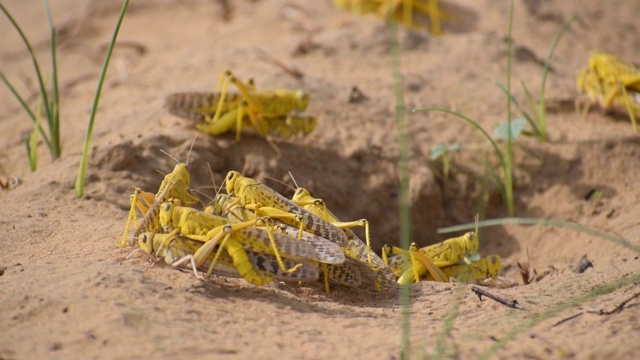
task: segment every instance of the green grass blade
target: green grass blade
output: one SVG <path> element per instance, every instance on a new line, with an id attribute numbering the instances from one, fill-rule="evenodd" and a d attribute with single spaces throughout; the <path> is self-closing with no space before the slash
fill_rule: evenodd
<path id="1" fill-rule="evenodd" d="M 507 111 L 508 135 L 505 148 L 506 165 L 504 169 L 503 180 L 505 191 L 506 205 L 509 216 L 514 216 L 513 187 L 513 163 L 512 140 L 512 131 L 511 122 L 512 120 L 511 97 L 507 97 Z M 511 73 L 512 51 L 513 6 L 514 8 L 513 0 L 510 1 L 509 18 L 507 45 L 507 92 L 511 95 Z"/>
<path id="2" fill-rule="evenodd" d="M 503 182 L 501 180 L 494 168 L 489 161 L 488 156 L 484 155 L 484 163 L 485 167 L 487 170 L 486 171 L 498 190 L 503 200 L 506 201 L 506 195 Z"/>
<path id="3" fill-rule="evenodd" d="M 534 102 L 533 97 L 527 87 L 523 80 L 522 82 L 521 80 L 521 84 L 525 93 L 529 107 L 533 110 L 534 115 L 536 124 L 540 124 L 542 120 L 541 121 L 541 116 L 542 115 L 537 112 L 539 111 Z M 546 141 L 546 132 L 544 137 L 542 136 L 542 132 L 540 132 L 540 136 L 538 137 L 544 141 Z"/>
<path id="4" fill-rule="evenodd" d="M 96 92 L 88 125 L 87 132 L 84 143 L 82 157 L 79 166 L 79 170 L 75 184 L 76 195 L 81 198 L 84 193 L 84 188 L 86 177 L 86 172 L 90 150 L 93 127 L 98 107 L 100 95 L 108 67 L 119 30 L 128 6 L 130 0 L 125 0 L 122 7 L 107 52 L 98 83 Z"/>
<path id="5" fill-rule="evenodd" d="M 2 80 L 8 88 L 20 103 L 23 108 L 27 113 L 34 123 L 36 127 L 39 131 L 43 139 L 46 143 L 48 147 L 50 147 L 50 143 L 48 138 L 44 130 L 36 119 L 35 115 L 17 91 L 1 71 L 0 72 L 0 80 Z"/>
<path id="6" fill-rule="evenodd" d="M 43 97 L 44 104 L 49 104 L 48 94 L 47 94 L 46 90 L 38 62 L 32 47 L 22 30 L 15 20 L 0 1 L 0 10 L 2 10 L 14 27 L 19 34 L 26 46 L 30 54 L 36 73 L 40 91 Z M 51 142 L 47 142 L 52 156 L 55 160 L 60 156 L 56 157 L 52 149 L 53 141 L 49 141 Z M 46 114 L 49 122 L 52 117 L 49 106 L 45 106 Z"/>
<path id="7" fill-rule="evenodd" d="M 524 109 L 513 95 L 507 91 L 503 84 L 496 80 L 494 80 L 495 85 L 499 87 L 508 97 L 510 97 L 512 102 L 522 114 L 527 121 L 531 127 L 535 136 L 540 137 L 540 131 L 534 120 L 533 120 L 528 112 L 524 110 Z"/>
<path id="8" fill-rule="evenodd" d="M 49 5 L 47 0 L 43 0 L 50 29 L 50 41 L 52 64 L 52 97 L 51 102 L 47 104 L 50 108 L 49 129 L 51 140 L 50 150 L 54 153 L 53 155 L 54 159 L 59 158 L 61 154 L 60 133 L 60 125 L 59 108 L 60 110 L 59 95 L 58 70 L 57 65 L 57 40 L 55 27 L 53 22 Z"/>
<path id="9" fill-rule="evenodd" d="M 26 103 L 26 102 L 11 83 L 5 76 L 3 72 L 1 70 L 0 72 L 0 79 L 4 82 L 7 87 L 16 98 L 27 113 L 34 123 L 36 123 L 36 119 L 35 115 Z"/>
<path id="10" fill-rule="evenodd" d="M 398 163 L 400 184 L 399 203 L 400 238 L 400 246 L 405 249 L 409 249 L 411 234 L 411 222 L 409 184 L 409 147 L 408 130 L 406 120 L 406 108 L 404 98 L 404 89 L 403 78 L 401 73 L 400 54 L 397 31 L 397 25 L 395 21 L 391 20 L 387 22 L 390 45 L 392 66 L 394 83 L 395 103 L 395 111 L 396 125 L 399 148 L 399 159 Z M 411 296 L 410 285 L 400 285 L 401 323 L 401 351 L 400 355 L 401 359 L 408 359 L 410 355 L 410 326 Z"/>
<path id="11" fill-rule="evenodd" d="M 549 70 L 551 60 L 556 47 L 564 33 L 567 31 L 572 22 L 577 19 L 577 15 L 573 15 L 565 24 L 564 23 L 561 29 L 556 35 L 551 45 L 544 65 L 541 85 L 539 99 L 539 107 L 538 113 L 540 117 L 539 120 L 540 129 L 544 137 L 545 142 L 547 138 L 546 125 L 546 106 L 545 95 L 546 81 Z"/>
<path id="12" fill-rule="evenodd" d="M 630 242 L 622 237 L 612 233 L 589 227 L 576 223 L 568 221 L 542 218 L 521 218 L 516 217 L 512 218 L 492 219 L 479 221 L 477 227 L 483 227 L 507 225 L 538 225 L 553 226 L 570 229 L 585 233 L 602 238 L 640 253 L 640 245 L 634 244 Z M 462 231 L 475 228 L 476 223 L 468 223 L 439 229 L 437 233 L 445 233 Z"/>

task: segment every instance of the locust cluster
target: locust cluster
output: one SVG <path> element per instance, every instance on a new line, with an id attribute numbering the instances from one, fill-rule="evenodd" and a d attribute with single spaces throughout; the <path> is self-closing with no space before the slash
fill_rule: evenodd
<path id="1" fill-rule="evenodd" d="M 299 188 L 292 199 L 288 199 L 267 186 L 232 170 L 225 178 L 227 194 L 220 194 L 202 210 L 195 209 L 198 199 L 188 190 L 190 178 L 186 164 L 178 164 L 172 172 L 166 175 L 157 193 L 153 194 L 136 188 L 131 200 L 131 208 L 120 247 L 126 246 L 132 223 L 135 228 L 133 238 L 144 252 L 173 266 L 191 268 L 197 277 L 203 278 L 212 274 L 240 277 L 259 287 L 276 279 L 283 281 L 322 281 L 327 292 L 333 283 L 360 289 L 383 291 L 392 291 L 396 289 L 395 277 L 390 269 L 369 247 L 368 222 L 364 219 L 352 222 L 340 222 L 326 207 L 321 199 L 312 198 L 307 190 Z M 353 226 L 365 226 L 368 242 L 363 242 L 348 229 Z M 138 210 L 145 216 L 138 222 Z"/>
<path id="2" fill-rule="evenodd" d="M 583 69 L 577 77 L 577 88 L 587 99 L 587 105 L 584 109 L 585 114 L 592 103 L 597 103 L 606 111 L 612 110 L 625 113 L 630 117 L 634 130 L 638 132 L 636 116 L 640 116 L 640 69 L 627 63 L 615 56 L 598 51 L 594 51 L 590 57 L 588 67 Z"/>
<path id="3" fill-rule="evenodd" d="M 234 277 L 242 277 L 254 285 L 261 286 L 275 279 L 283 281 L 323 281 L 326 292 L 335 284 L 359 289 L 392 292 L 397 289 L 396 283 L 407 284 L 423 280 L 447 282 L 453 279 L 467 283 L 483 283 L 499 275 L 501 268 L 500 255 L 491 255 L 481 259 L 478 253 L 479 241 L 476 231 L 422 248 L 413 243 L 409 251 L 385 245 L 381 258 L 371 250 L 369 224 L 366 219 L 344 222 L 339 220 L 327 207 L 323 199 L 315 198 L 305 188 L 297 188 L 292 198 L 288 199 L 269 187 L 236 171 L 230 171 L 225 178 L 226 194 L 220 194 L 201 211 L 194 207 L 200 202 L 189 190 L 190 177 L 187 165 L 180 163 L 165 177 L 155 195 L 137 188 L 131 198 L 131 206 L 123 237 L 118 246 L 124 247 L 127 243 L 131 225 L 135 227 L 133 237 L 142 251 L 175 267 L 181 266 L 193 270 L 196 277 L 203 278 L 212 274 Z M 365 227 L 365 242 L 349 229 L 355 226 Z M 144 215 L 138 222 L 138 210 Z"/>
<path id="4" fill-rule="evenodd" d="M 250 80 L 246 83 L 238 79 L 229 71 L 223 71 L 215 92 L 179 92 L 168 95 L 165 100 L 165 108 L 172 114 L 179 117 L 197 121 L 196 128 L 204 133 L 215 136 L 234 131 L 238 141 L 244 130 L 252 131 L 265 138 L 278 152 L 278 148 L 273 141 L 274 138 L 287 139 L 297 135 L 307 136 L 315 129 L 318 119 L 314 116 L 300 115 L 310 104 L 310 94 L 303 90 L 278 89 L 274 90 L 257 90 L 254 82 Z M 229 85 L 234 85 L 239 91 L 235 92 L 229 91 Z"/>
<path id="5" fill-rule="evenodd" d="M 383 258 L 396 276 L 399 284 L 410 284 L 421 280 L 443 282 L 456 281 L 464 283 L 484 284 L 488 285 L 501 271 L 501 256 L 492 254 L 483 259 L 478 252 L 479 246 L 477 231 L 469 232 L 461 236 L 452 238 L 421 248 L 415 243 L 411 244 L 410 249 L 406 250 L 386 245 L 383 248 Z"/>

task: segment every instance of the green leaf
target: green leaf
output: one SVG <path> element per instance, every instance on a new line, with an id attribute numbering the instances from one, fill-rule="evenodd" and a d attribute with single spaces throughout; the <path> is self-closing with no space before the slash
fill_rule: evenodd
<path id="1" fill-rule="evenodd" d="M 527 124 L 527 120 L 523 118 L 519 118 L 511 121 L 511 138 L 514 140 L 518 138 L 523 131 Z M 509 126 L 507 122 L 499 123 L 494 130 L 494 136 L 498 139 L 503 140 L 507 140 L 509 136 L 509 131 L 508 133 Z"/>
<path id="2" fill-rule="evenodd" d="M 435 160 L 439 158 L 445 154 L 454 151 L 459 151 L 463 150 L 461 145 L 456 143 L 456 144 L 449 145 L 441 144 L 436 145 L 431 148 L 431 160 Z"/>

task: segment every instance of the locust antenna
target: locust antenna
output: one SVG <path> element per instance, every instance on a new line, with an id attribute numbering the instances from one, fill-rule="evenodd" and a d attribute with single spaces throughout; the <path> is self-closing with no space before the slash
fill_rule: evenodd
<path id="1" fill-rule="evenodd" d="M 193 147 L 198 136 L 197 132 L 194 136 L 193 140 L 191 144 L 188 152 L 186 161 L 185 165 L 188 167 L 190 155 L 192 151 Z"/>
<path id="2" fill-rule="evenodd" d="M 292 173 L 290 172 L 292 171 L 288 171 L 288 173 L 291 179 L 294 184 L 296 189 L 300 188 L 299 187 L 299 186 L 294 177 Z"/>
<path id="3" fill-rule="evenodd" d="M 290 185 L 285 182 L 275 178 L 267 176 L 263 177 L 265 178 L 275 182 L 283 185 L 287 188 L 291 189 L 295 191 L 295 188 L 294 188 Z"/>
<path id="4" fill-rule="evenodd" d="M 140 252 L 142 251 L 140 250 L 142 249 L 138 248 L 134 250 L 124 258 L 127 260 L 131 258 L 131 257 Z"/>
<path id="5" fill-rule="evenodd" d="M 169 158 L 174 160 L 175 161 L 179 164 L 181 162 L 167 152 L 161 149 L 160 151 L 169 157 Z"/>
<path id="6" fill-rule="evenodd" d="M 479 221 L 479 215 L 480 214 L 476 213 L 475 218 L 475 234 L 478 235 Z"/>
<path id="7" fill-rule="evenodd" d="M 216 196 L 220 193 L 225 182 L 223 181 L 220 186 L 221 187 L 216 187 L 216 183 L 215 180 L 214 175 L 209 162 L 207 162 L 207 165 L 210 175 L 213 186 L 214 187 Z"/>

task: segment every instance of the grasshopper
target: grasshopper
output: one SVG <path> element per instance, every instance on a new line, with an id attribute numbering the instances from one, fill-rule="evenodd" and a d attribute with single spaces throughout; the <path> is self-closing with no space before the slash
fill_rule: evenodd
<path id="1" fill-rule="evenodd" d="M 452 265 L 447 265 L 442 267 L 435 271 L 430 268 L 433 264 L 433 261 L 429 259 L 413 244 L 410 251 L 417 252 L 418 261 L 427 261 L 422 263 L 424 267 L 428 268 L 428 271 L 420 272 L 418 276 L 419 279 L 428 281 L 447 282 L 453 279 L 460 282 L 467 283 L 479 283 L 485 280 L 494 278 L 500 274 L 501 268 L 501 259 L 499 255 L 490 255 L 485 258 L 474 260 L 467 262 L 463 259 Z M 403 256 L 397 256 L 389 259 L 389 265 L 402 283 L 412 283 L 417 278 L 402 265 Z"/>
<path id="2" fill-rule="evenodd" d="M 188 188 L 190 181 L 190 175 L 186 163 L 180 163 L 175 166 L 173 171 L 165 176 L 160 186 L 158 191 L 155 195 L 141 190 L 140 188 L 136 188 L 130 200 L 131 205 L 122 240 L 116 245 L 121 248 L 126 245 L 129 232 L 132 221 L 136 229 L 134 236 L 137 238 L 142 232 L 156 232 L 160 230 L 159 217 L 160 205 L 170 199 L 176 199 L 186 205 L 196 205 L 200 200 L 194 196 L 189 192 Z M 139 225 L 137 217 L 136 206 L 140 209 L 144 216 Z"/>
<path id="3" fill-rule="evenodd" d="M 214 267 L 214 273 L 225 276 L 251 278 L 251 283 L 258 286 L 266 284 L 273 278 L 285 281 L 316 281 L 319 275 L 317 268 L 310 263 L 302 262 L 303 266 L 294 273 L 287 273 L 281 270 L 275 258 L 271 255 L 257 252 L 245 247 L 246 252 L 251 266 L 247 266 L 245 259 L 237 257 L 233 258 L 227 253 L 221 253 Z M 175 267 L 189 264 L 196 277 L 201 277 L 193 254 L 201 247 L 203 243 L 181 236 L 169 238 L 170 234 L 143 233 L 138 237 L 140 248 L 146 253 L 164 259 L 166 263 Z M 212 253 L 199 268 L 209 269 L 214 257 Z M 285 264 L 293 266 L 293 260 L 285 259 Z"/>
<path id="4" fill-rule="evenodd" d="M 588 110 L 590 104 L 597 102 L 605 110 L 615 109 L 625 111 L 629 116 L 635 131 L 638 132 L 637 122 L 635 117 L 640 115 L 640 69 L 626 63 L 615 56 L 597 51 L 595 51 L 591 56 L 589 60 L 589 67 L 581 71 L 577 78 L 577 87 L 581 94 L 585 94 L 589 99 L 584 110 L 584 115 Z M 580 99 L 576 103 L 579 107 Z"/>
<path id="5" fill-rule="evenodd" d="M 374 285 L 378 291 L 382 284 L 385 289 L 391 288 L 395 288 L 395 279 L 393 274 L 381 258 L 371 250 L 369 231 L 369 222 L 365 219 L 348 222 L 342 222 L 331 212 L 327 208 L 325 202 L 321 199 L 314 198 L 307 189 L 298 187 L 295 192 L 292 198 L 294 202 L 310 212 L 330 222 L 340 228 L 344 230 L 348 238 L 347 245 L 341 248 L 348 257 L 368 266 L 368 269 L 361 269 L 360 272 L 365 274 L 373 272 Z M 366 243 L 357 237 L 349 228 L 359 226 L 365 227 L 365 235 Z M 325 271 L 325 276 L 331 277 L 327 271 Z M 325 285 L 328 291 L 327 279 L 325 279 Z"/>
<path id="6" fill-rule="evenodd" d="M 225 216 L 229 222 L 234 223 L 248 221 L 255 219 L 255 212 L 249 210 L 241 205 L 233 205 L 236 197 L 226 194 L 218 194 L 215 198 L 212 204 L 205 207 L 204 212 L 220 216 Z M 303 232 L 300 240 L 313 246 L 316 254 L 312 259 L 321 263 L 332 264 L 342 264 L 345 260 L 345 256 L 342 250 L 337 244 L 316 235 L 307 232 Z M 280 234 L 293 238 L 298 237 L 298 229 L 274 219 L 273 230 Z M 277 248 L 281 248 L 280 243 Z"/>
<path id="7" fill-rule="evenodd" d="M 174 115 L 202 121 L 197 128 L 211 135 L 218 135 L 231 130 L 235 124 L 236 132 L 236 139 L 239 140 L 241 132 L 243 126 L 249 125 L 257 131 L 259 135 L 266 138 L 270 135 L 279 136 L 287 138 L 297 133 L 309 134 L 315 127 L 316 117 L 306 117 L 294 116 L 290 113 L 297 111 L 303 111 L 308 107 L 310 100 L 310 94 L 302 90 L 293 91 L 284 89 L 269 91 L 256 91 L 253 82 L 246 84 L 239 80 L 229 71 L 225 71 L 221 75 L 216 92 L 210 93 L 177 93 L 169 95 L 165 102 L 165 107 Z M 238 93 L 232 93 L 227 90 L 230 83 L 236 86 Z"/>
<path id="8" fill-rule="evenodd" d="M 334 0 L 334 4 L 339 7 L 356 13 L 361 15 L 370 13 L 374 13 L 379 17 L 385 19 L 392 17 L 395 21 L 413 29 L 422 29 L 421 24 L 414 22 L 414 16 L 427 16 L 430 20 L 430 32 L 435 35 L 441 35 L 442 31 L 440 25 L 440 18 L 448 18 L 448 15 L 439 10 L 438 0 L 427 0 L 425 5 L 425 2 L 421 0 Z"/>
<path id="9" fill-rule="evenodd" d="M 451 265 L 441 268 L 441 270 L 449 280 L 470 284 L 487 284 L 501 273 L 501 259 L 499 255 L 491 255 L 484 258 L 475 260 L 468 264 L 464 262 L 460 262 L 455 265 Z M 421 280 L 432 281 L 439 281 L 432 277 L 430 273 L 427 272 Z"/>
<path id="10" fill-rule="evenodd" d="M 303 231 L 309 232 L 324 238 L 333 242 L 341 247 L 346 247 L 348 240 L 346 233 L 328 221 L 312 213 L 286 198 L 267 186 L 258 182 L 253 179 L 242 176 L 238 171 L 230 171 L 226 177 L 226 189 L 228 194 L 236 197 L 235 201 L 263 216 L 277 219 L 290 225 L 299 227 L 299 233 L 298 238 L 301 238 Z"/>
<path id="11" fill-rule="evenodd" d="M 184 262 L 192 260 L 192 267 L 196 268 L 202 265 L 212 253 L 219 243 L 219 247 L 210 265 L 206 275 L 211 274 L 224 248 L 233 260 L 234 266 L 243 277 L 251 283 L 259 286 L 272 281 L 271 276 L 263 277 L 258 274 L 249 261 L 248 256 L 241 242 L 231 235 L 240 229 L 254 225 L 256 221 L 234 224 L 227 224 L 224 219 L 220 220 L 209 217 L 198 216 L 199 212 L 195 209 L 178 207 L 179 211 L 175 211 L 176 207 L 174 203 L 168 202 L 161 205 L 160 220 L 163 231 L 168 232 L 167 238 L 172 239 L 181 234 L 193 240 L 197 240 L 204 243 L 192 256 L 182 258 Z M 161 245 L 171 246 L 170 242 L 166 241 L 161 243 L 159 248 L 154 249 L 156 253 L 162 254 L 164 250 Z"/>
<path id="12" fill-rule="evenodd" d="M 227 99 L 221 109 L 222 115 L 217 121 L 213 121 L 221 94 L 213 92 L 185 92 L 171 94 L 165 98 L 165 106 L 172 115 L 198 121 L 196 128 L 205 133 L 213 136 L 217 136 L 232 130 L 239 131 L 236 124 L 241 123 L 240 129 L 245 128 L 253 129 L 265 138 L 273 137 L 288 139 L 299 134 L 305 136 L 313 132 L 317 124 L 317 118 L 313 116 L 302 116 L 294 114 L 286 114 L 270 117 L 265 117 L 264 121 L 255 123 L 260 127 L 255 129 L 248 113 L 241 109 L 247 106 L 240 98 L 240 94 L 227 94 Z"/>
<path id="13" fill-rule="evenodd" d="M 445 282 L 448 278 L 440 269 L 447 266 L 456 265 L 460 260 L 470 266 L 473 260 L 476 260 L 478 256 L 479 240 L 476 232 L 469 232 L 461 236 L 448 239 L 442 242 L 418 249 L 416 243 L 412 244 L 409 251 L 386 245 L 383 248 L 383 259 L 391 267 L 398 278 L 398 283 L 402 284 L 406 284 L 419 281 L 420 276 L 428 272 L 438 281 Z M 402 256 L 410 256 L 410 268 L 405 268 L 402 263 L 407 263 Z M 387 257 L 391 254 L 402 255 L 392 258 Z"/>

